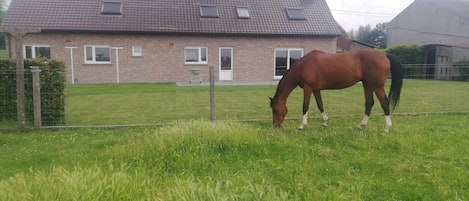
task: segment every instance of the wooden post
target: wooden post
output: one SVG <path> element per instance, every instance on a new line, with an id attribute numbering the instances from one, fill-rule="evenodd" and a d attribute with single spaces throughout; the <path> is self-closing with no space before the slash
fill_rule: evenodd
<path id="1" fill-rule="evenodd" d="M 40 85 L 40 77 L 39 75 L 41 71 L 38 66 L 31 66 L 32 79 L 33 83 L 32 84 L 33 88 L 33 92 L 34 120 L 34 126 L 35 128 L 39 128 L 42 126 L 41 109 L 41 104 Z"/>
<path id="2" fill-rule="evenodd" d="M 8 34 L 15 39 L 15 46 L 16 68 L 16 82 L 17 104 L 17 114 L 18 126 L 21 130 L 25 129 L 26 120 L 25 111 L 25 93 L 24 70 L 24 66 L 23 51 L 22 53 L 23 47 L 23 37 L 28 33 L 35 33 L 40 32 L 39 28 L 19 26 L 5 26 L 0 29 L 0 32 L 4 32 Z"/>
<path id="3" fill-rule="evenodd" d="M 215 110 L 215 89 L 214 72 L 214 66 L 209 66 L 209 70 L 210 88 L 210 120 L 213 121 L 216 119 Z"/>

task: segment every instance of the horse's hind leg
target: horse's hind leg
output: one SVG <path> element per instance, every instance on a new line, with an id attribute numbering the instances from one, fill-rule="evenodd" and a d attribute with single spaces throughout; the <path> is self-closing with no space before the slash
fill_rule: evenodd
<path id="1" fill-rule="evenodd" d="M 389 106 L 389 101 L 387 97 L 383 88 L 382 88 L 375 91 L 376 95 L 378 98 L 381 104 L 381 106 L 384 112 L 385 118 L 385 125 L 384 132 L 388 133 L 392 125 Z"/>
<path id="2" fill-rule="evenodd" d="M 363 118 L 359 125 L 357 127 L 358 129 L 362 129 L 367 125 L 368 121 L 372 108 L 374 104 L 373 94 L 373 90 L 364 82 L 363 82 L 365 101 L 365 112 L 363 116 Z"/>
<path id="3" fill-rule="evenodd" d="M 318 108 L 321 113 L 322 117 L 322 126 L 326 127 L 327 125 L 328 118 L 324 110 L 321 94 L 319 90 L 317 91 L 313 91 L 313 92 L 317 105 Z"/>

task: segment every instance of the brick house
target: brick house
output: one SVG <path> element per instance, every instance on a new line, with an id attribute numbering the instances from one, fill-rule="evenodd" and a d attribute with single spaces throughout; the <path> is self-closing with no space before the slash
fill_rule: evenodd
<path id="1" fill-rule="evenodd" d="M 339 26 L 333 18 L 325 0 L 226 0 L 222 1 L 204 0 L 161 0 L 155 1 L 137 0 L 13 0 L 3 20 L 2 26 L 11 26 L 15 25 L 39 27 L 42 32 L 25 35 L 23 50 L 25 57 L 43 56 L 64 61 L 67 66 L 67 78 L 70 83 L 154 82 L 174 82 L 189 81 L 196 71 L 201 72 L 202 80 L 208 80 L 208 66 L 214 66 L 216 81 L 263 81 L 279 79 L 295 60 L 312 50 L 317 49 L 329 52 L 336 52 L 336 39 L 341 33 Z M 12 37 L 6 37 L 10 56 L 14 56 Z"/>

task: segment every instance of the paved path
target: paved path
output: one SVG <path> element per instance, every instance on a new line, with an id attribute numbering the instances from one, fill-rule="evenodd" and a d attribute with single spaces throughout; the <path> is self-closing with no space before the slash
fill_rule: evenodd
<path id="1" fill-rule="evenodd" d="M 268 81 L 217 81 L 215 82 L 215 86 L 232 85 L 277 85 L 279 81 L 277 80 L 272 80 Z M 209 81 L 202 81 L 202 83 L 194 82 L 196 83 L 189 83 L 188 81 L 186 82 L 176 82 L 176 85 L 179 86 L 209 86 Z"/>

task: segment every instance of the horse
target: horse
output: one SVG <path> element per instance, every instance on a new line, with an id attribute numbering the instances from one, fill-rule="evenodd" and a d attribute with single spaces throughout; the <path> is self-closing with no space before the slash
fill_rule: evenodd
<path id="1" fill-rule="evenodd" d="M 298 86 L 302 88 L 304 95 L 302 113 L 303 111 L 302 121 L 298 129 L 302 131 L 307 124 L 308 113 L 311 95 L 314 94 L 317 106 L 322 116 L 322 126 L 327 126 L 328 118 L 324 110 L 321 94 L 321 90 L 330 89 L 343 89 L 351 86 L 361 81 L 363 85 L 365 101 L 365 110 L 362 121 L 358 124 L 357 128 L 362 129 L 367 125 L 374 102 L 373 92 L 377 96 L 384 112 L 385 120 L 385 125 L 384 130 L 386 133 L 391 129 L 392 123 L 390 114 L 397 106 L 399 102 L 403 81 L 402 65 L 396 56 L 371 49 L 359 49 L 343 53 L 328 53 L 318 50 L 314 50 L 295 62 L 291 68 L 285 72 L 277 87 L 274 97 L 269 97 L 272 111 L 274 127 L 281 127 L 283 121 L 288 111 L 286 104 L 287 99 L 291 92 Z M 384 89 L 384 87 L 389 71 L 391 71 L 391 84 L 388 97 Z"/>

